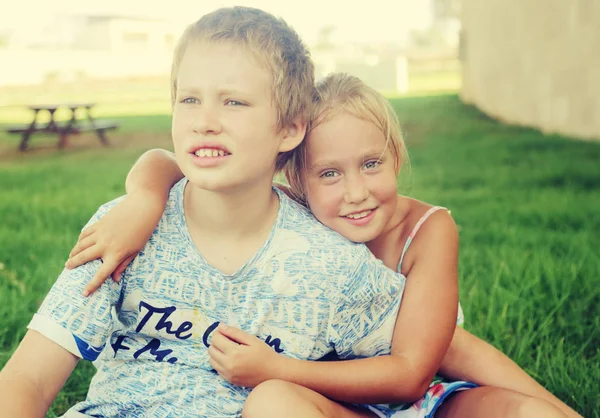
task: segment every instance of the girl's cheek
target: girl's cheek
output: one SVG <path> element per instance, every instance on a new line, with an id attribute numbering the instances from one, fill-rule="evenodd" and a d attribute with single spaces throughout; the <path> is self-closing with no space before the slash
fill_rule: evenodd
<path id="1" fill-rule="evenodd" d="M 332 214 L 337 212 L 337 205 L 332 195 L 332 190 L 321 185 L 314 185 L 309 190 L 307 196 L 311 211 L 318 217 L 332 216 Z"/>

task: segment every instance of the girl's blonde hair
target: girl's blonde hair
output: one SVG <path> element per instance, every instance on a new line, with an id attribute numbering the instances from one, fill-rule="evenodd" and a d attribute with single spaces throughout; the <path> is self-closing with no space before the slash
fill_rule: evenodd
<path id="1" fill-rule="evenodd" d="M 307 132 L 307 140 L 310 135 L 311 131 L 340 113 L 348 113 L 356 117 L 374 124 L 384 135 L 386 139 L 386 148 L 390 149 L 397 174 L 403 164 L 409 160 L 397 115 L 390 103 L 383 95 L 367 85 L 357 77 L 344 73 L 333 73 L 318 82 L 313 92 L 312 113 Z M 294 151 L 285 168 L 285 175 L 295 199 L 306 204 L 306 195 L 302 176 L 306 165 L 306 140 Z"/>

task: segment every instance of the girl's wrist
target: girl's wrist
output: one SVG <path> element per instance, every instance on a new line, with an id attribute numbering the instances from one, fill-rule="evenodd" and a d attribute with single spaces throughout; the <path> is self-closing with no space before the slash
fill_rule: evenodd
<path id="1" fill-rule="evenodd" d="M 290 377 L 292 374 L 292 370 L 294 365 L 292 361 L 294 360 L 280 354 L 273 355 L 273 359 L 270 363 L 268 375 L 269 379 L 275 379 L 287 381 L 290 381 Z"/>

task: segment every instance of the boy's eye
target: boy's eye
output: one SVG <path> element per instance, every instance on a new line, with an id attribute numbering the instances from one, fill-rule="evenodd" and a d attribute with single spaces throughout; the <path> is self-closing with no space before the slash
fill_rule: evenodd
<path id="1" fill-rule="evenodd" d="M 364 166 L 365 169 L 373 169 L 380 165 L 382 161 L 378 160 L 373 160 L 365 163 Z"/>
<path id="2" fill-rule="evenodd" d="M 181 103 L 192 104 L 198 103 L 199 102 L 198 99 L 191 97 L 186 97 L 181 100 Z"/>

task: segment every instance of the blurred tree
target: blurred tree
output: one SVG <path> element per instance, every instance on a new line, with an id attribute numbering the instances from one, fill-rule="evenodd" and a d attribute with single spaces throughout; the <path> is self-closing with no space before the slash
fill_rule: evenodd
<path id="1" fill-rule="evenodd" d="M 461 0 L 433 0 L 434 16 L 436 21 L 448 19 L 459 19 L 460 17 Z"/>
<path id="2" fill-rule="evenodd" d="M 0 32 L 0 48 L 4 48 L 8 47 L 10 39 L 10 34 L 6 32 Z"/>
<path id="3" fill-rule="evenodd" d="M 313 49 L 324 50 L 329 50 L 334 47 L 334 43 L 332 39 L 334 33 L 337 28 L 333 25 L 329 25 L 322 27 L 319 31 L 316 42 Z"/>

